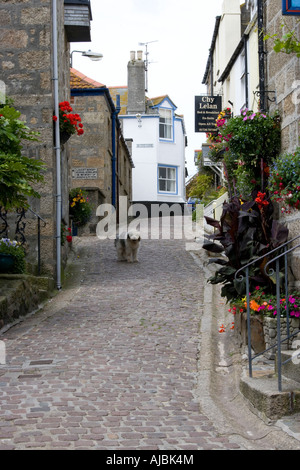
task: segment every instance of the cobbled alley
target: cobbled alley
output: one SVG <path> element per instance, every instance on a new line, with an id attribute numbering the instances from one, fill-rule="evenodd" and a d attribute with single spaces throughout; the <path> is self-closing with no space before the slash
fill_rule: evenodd
<path id="1" fill-rule="evenodd" d="M 225 450 L 246 448 L 230 435 L 220 434 L 211 418 L 200 408 L 198 396 L 199 351 L 201 347 L 199 332 L 204 301 L 203 294 L 203 271 L 186 249 L 183 240 L 142 240 L 138 263 L 117 262 L 113 240 L 99 240 L 94 236 L 80 239 L 73 259 L 71 273 L 65 287 L 39 310 L 3 333 L 0 338 L 6 344 L 6 365 L 0 365 L 0 450 L 16 450 L 29 449 L 38 450 L 79 449 L 115 451 L 128 450 Z"/>

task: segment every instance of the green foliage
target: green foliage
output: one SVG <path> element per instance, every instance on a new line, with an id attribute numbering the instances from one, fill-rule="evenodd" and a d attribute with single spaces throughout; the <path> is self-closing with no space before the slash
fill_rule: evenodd
<path id="1" fill-rule="evenodd" d="M 234 188 L 234 192 L 245 197 L 249 195 L 253 189 L 259 187 L 262 181 L 267 181 L 269 166 L 274 158 L 279 155 L 281 142 L 280 125 L 279 115 L 276 112 L 273 116 L 250 110 L 244 110 L 241 115 L 233 117 L 226 122 L 223 126 L 219 128 L 219 135 L 223 136 L 223 146 L 226 151 L 224 161 L 227 174 L 228 183 L 231 188 Z"/>
<path id="2" fill-rule="evenodd" d="M 271 193 L 272 199 L 280 203 L 282 212 L 290 213 L 291 208 L 300 209 L 300 148 L 299 146 L 293 154 L 287 153 L 284 154 L 275 159 L 270 168 L 270 173 L 268 185 L 268 188 Z"/>
<path id="3" fill-rule="evenodd" d="M 190 197 L 194 197 L 200 199 L 202 199 L 207 192 L 208 192 L 211 187 L 213 182 L 213 178 L 212 175 L 203 173 L 199 173 L 196 178 L 195 182 L 190 190 L 189 195 Z"/>
<path id="4" fill-rule="evenodd" d="M 92 211 L 92 207 L 88 201 L 87 192 L 79 188 L 75 188 L 70 191 L 69 199 L 70 205 L 70 214 L 73 218 L 73 221 L 76 226 L 84 226 L 88 222 L 91 217 Z"/>
<path id="5" fill-rule="evenodd" d="M 295 53 L 297 57 L 300 57 L 300 42 L 296 35 L 296 30 L 290 30 L 287 25 L 283 22 L 281 25 L 281 29 L 285 28 L 289 31 L 287 33 L 283 34 L 281 38 L 279 37 L 278 33 L 271 35 L 265 35 L 264 40 L 270 39 L 274 40 L 273 50 L 277 53 L 282 52 L 288 54 Z M 296 22 L 299 23 L 299 20 Z"/>
<path id="6" fill-rule="evenodd" d="M 4 207 L 6 210 L 24 207 L 28 207 L 27 197 L 31 196 L 38 197 L 40 196 L 34 189 L 32 185 L 36 182 L 44 180 L 41 172 L 43 168 L 43 162 L 29 158 L 22 155 L 22 141 L 37 141 L 37 134 L 31 131 L 20 118 L 21 113 L 11 106 L 5 105 L 0 108 L 0 206 Z"/>
<path id="7" fill-rule="evenodd" d="M 14 258 L 14 263 L 11 269 L 8 271 L 9 273 L 18 274 L 24 273 L 26 269 L 25 257 L 25 253 L 23 248 L 18 242 L 5 238 L 0 239 L 0 253 L 10 255 Z"/>

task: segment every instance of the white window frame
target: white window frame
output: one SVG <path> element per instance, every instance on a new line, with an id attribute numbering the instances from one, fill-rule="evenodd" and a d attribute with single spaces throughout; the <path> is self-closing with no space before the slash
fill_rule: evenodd
<path id="1" fill-rule="evenodd" d="M 161 107 L 160 109 L 159 107 L 159 136 L 160 140 L 164 140 L 173 141 L 173 110 L 169 108 L 165 108 Z"/>
<path id="2" fill-rule="evenodd" d="M 175 166 L 160 164 L 158 166 L 158 193 L 161 194 L 166 194 L 177 195 L 178 193 L 178 168 Z M 165 176 L 162 175 L 162 171 L 160 170 L 166 170 Z M 161 186 L 165 183 L 165 189 Z M 172 174 L 173 172 L 174 176 Z"/>

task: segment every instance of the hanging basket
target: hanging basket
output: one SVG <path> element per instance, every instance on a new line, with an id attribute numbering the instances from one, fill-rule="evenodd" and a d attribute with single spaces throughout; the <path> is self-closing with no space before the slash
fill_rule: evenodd
<path id="1" fill-rule="evenodd" d="M 70 138 L 73 135 L 68 133 L 64 131 L 60 133 L 60 142 L 62 145 L 66 143 Z"/>

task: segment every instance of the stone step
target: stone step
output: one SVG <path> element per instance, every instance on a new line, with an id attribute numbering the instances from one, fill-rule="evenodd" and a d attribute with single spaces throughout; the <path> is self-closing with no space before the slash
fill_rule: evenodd
<path id="1" fill-rule="evenodd" d="M 300 387 L 300 343 L 299 339 L 298 347 L 292 350 L 282 351 L 281 358 L 282 358 L 282 375 L 287 378 L 292 380 L 297 383 L 299 383 L 299 389 Z M 285 361 L 289 361 L 284 364 Z M 276 369 L 277 371 L 277 366 Z"/>

